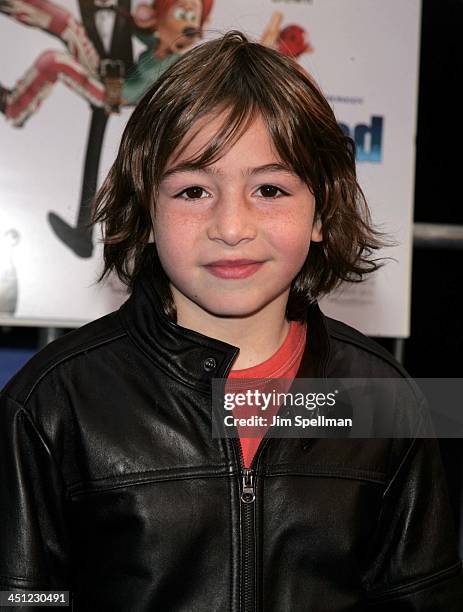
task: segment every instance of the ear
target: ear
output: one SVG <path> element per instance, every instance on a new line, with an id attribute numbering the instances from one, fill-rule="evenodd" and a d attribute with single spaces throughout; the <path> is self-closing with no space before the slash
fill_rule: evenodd
<path id="1" fill-rule="evenodd" d="M 322 230 L 321 219 L 317 217 L 318 218 L 315 218 L 313 223 L 311 235 L 311 242 L 319 242 L 323 241 L 323 235 Z"/>

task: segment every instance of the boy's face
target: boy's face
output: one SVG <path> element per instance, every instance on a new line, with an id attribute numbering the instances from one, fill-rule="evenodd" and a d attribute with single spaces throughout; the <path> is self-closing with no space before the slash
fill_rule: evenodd
<path id="1" fill-rule="evenodd" d="M 178 322 L 196 320 L 204 315 L 216 317 L 245 317 L 279 304 L 284 312 L 291 283 L 305 261 L 311 240 L 319 241 L 322 237 L 318 222 L 314 224 L 315 200 L 307 185 L 293 172 L 284 168 L 261 118 L 257 118 L 237 141 L 216 162 L 204 169 L 176 168 L 205 146 L 221 126 L 224 114 L 207 116 L 195 124 L 186 139 L 193 137 L 179 158 L 168 162 L 160 187 L 154 220 L 154 237 L 161 262 L 168 277 L 177 309 Z M 222 260 L 229 264 L 236 260 L 248 260 L 259 263 L 232 266 L 214 263 Z"/>

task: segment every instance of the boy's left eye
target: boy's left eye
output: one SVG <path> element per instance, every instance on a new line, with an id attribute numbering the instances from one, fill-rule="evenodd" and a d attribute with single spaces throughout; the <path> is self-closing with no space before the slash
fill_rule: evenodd
<path id="1" fill-rule="evenodd" d="M 273 199 L 279 197 L 283 195 L 288 195 L 288 193 L 277 187 L 270 184 L 266 184 L 259 187 L 257 191 L 262 191 L 262 197 L 269 199 Z"/>

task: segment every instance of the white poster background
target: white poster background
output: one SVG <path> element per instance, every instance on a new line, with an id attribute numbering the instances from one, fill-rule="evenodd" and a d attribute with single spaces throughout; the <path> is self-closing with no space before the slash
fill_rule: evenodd
<path id="1" fill-rule="evenodd" d="M 412 213 L 414 172 L 420 14 L 420 0 L 306 0 L 233 0 L 215 0 L 205 38 L 212 38 L 231 28 L 241 29 L 258 40 L 275 10 L 283 14 L 282 27 L 293 24 L 303 27 L 315 51 L 300 55 L 298 60 L 315 78 L 332 105 L 338 120 L 354 133 L 355 125 L 371 127 L 373 116 L 382 120 L 380 160 L 358 161 L 359 179 L 370 206 L 374 222 L 391 235 L 399 244 L 378 253 L 395 259 L 361 285 L 345 285 L 341 290 L 320 302 L 325 313 L 348 323 L 370 335 L 405 337 L 409 334 Z M 0 315 L 0 324 L 77 326 L 117 308 L 127 295 L 117 283 L 94 284 L 102 262 L 100 244 L 90 259 L 81 259 L 58 240 L 48 225 L 47 212 L 54 211 L 73 224 L 78 210 L 87 136 L 91 114 L 89 104 L 58 82 L 50 95 L 23 128 L 13 128 L 0 116 L 0 262 L 4 271 L 14 266 L 18 282 L 18 304 L 14 317 Z M 0 52 L 9 60 L 1 63 L 0 82 L 10 87 L 45 49 L 63 49 L 62 43 L 48 34 L 22 25 L 0 14 Z M 123 128 L 132 110 L 125 107 L 120 115 L 112 115 L 107 124 L 100 168 L 100 183 L 114 159 Z M 19 240 L 14 247 L 4 234 L 13 228 L 19 233 Z M 367 128 L 363 143 L 367 157 L 371 148 L 371 134 Z M 60 2 L 78 16 L 77 4 L 68 0 Z M 134 41 L 135 58 L 142 47 Z"/>

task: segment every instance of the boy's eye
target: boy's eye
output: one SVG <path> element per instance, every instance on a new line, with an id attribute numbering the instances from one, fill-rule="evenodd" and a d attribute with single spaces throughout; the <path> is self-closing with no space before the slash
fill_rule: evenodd
<path id="1" fill-rule="evenodd" d="M 200 199 L 209 196 L 207 195 L 202 195 L 207 193 L 202 187 L 196 186 L 192 186 L 185 189 L 179 193 L 176 197 L 180 197 L 184 199 Z"/>
<path id="2" fill-rule="evenodd" d="M 281 189 L 275 186 L 270 184 L 266 184 L 259 187 L 258 191 L 261 191 L 262 197 L 272 199 L 277 197 L 281 197 L 281 195 L 289 195 Z"/>

